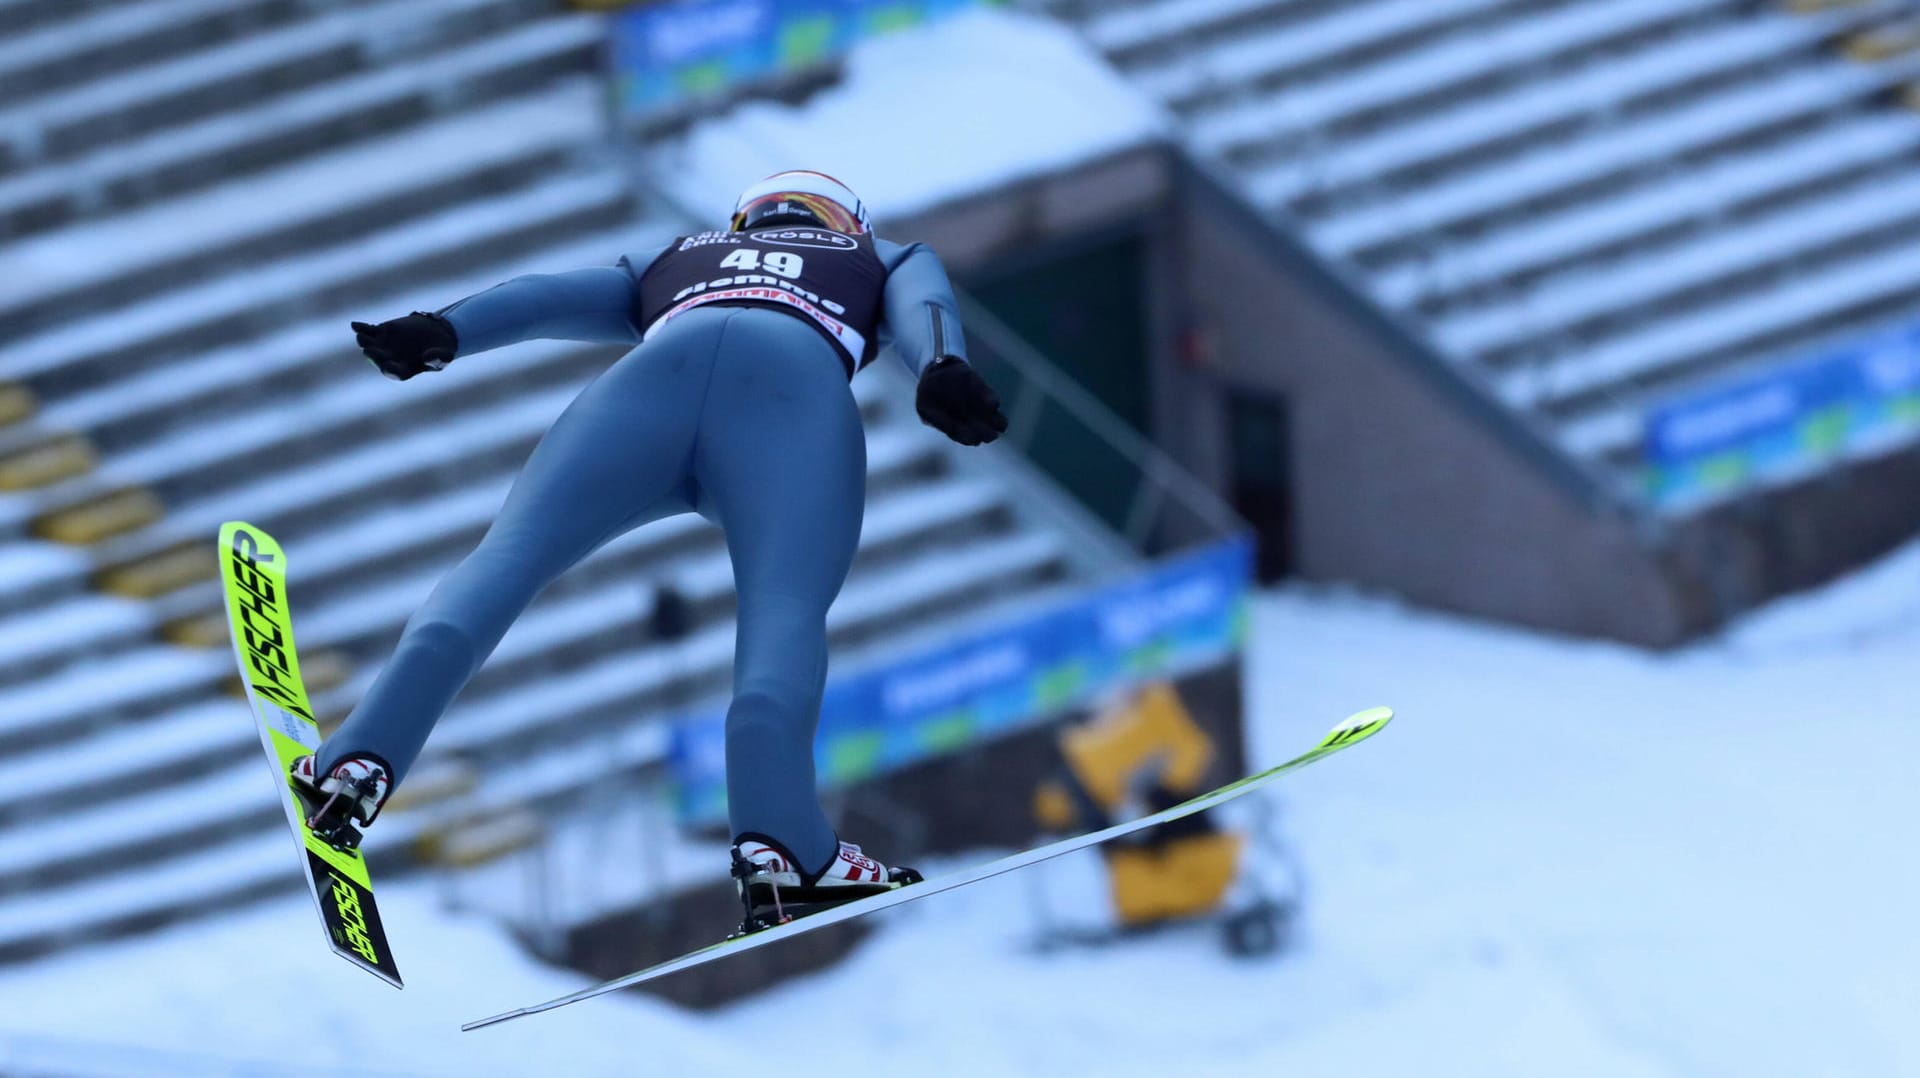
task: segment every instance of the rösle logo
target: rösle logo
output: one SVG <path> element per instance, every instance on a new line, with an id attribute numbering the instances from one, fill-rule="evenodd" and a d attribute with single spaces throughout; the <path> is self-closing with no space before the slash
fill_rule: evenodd
<path id="1" fill-rule="evenodd" d="M 770 228 L 755 230 L 748 235 L 750 242 L 815 249 L 850 251 L 857 249 L 857 242 L 849 236 L 826 230 L 799 228 Z"/>

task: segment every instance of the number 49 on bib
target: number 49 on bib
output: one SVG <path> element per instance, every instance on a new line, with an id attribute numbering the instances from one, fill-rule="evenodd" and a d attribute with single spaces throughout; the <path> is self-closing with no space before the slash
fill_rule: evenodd
<path id="1" fill-rule="evenodd" d="M 729 253 L 721 262 L 721 267 L 745 271 L 756 271 L 762 269 L 785 279 L 796 280 L 804 274 L 804 260 L 802 256 L 788 252 L 774 252 L 763 255 L 760 251 L 749 248 L 740 248 Z"/>

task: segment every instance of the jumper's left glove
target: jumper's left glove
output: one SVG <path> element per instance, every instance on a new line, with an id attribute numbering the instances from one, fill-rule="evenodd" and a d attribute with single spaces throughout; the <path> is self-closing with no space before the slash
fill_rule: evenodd
<path id="1" fill-rule="evenodd" d="M 964 360 L 956 356 L 941 356 L 923 371 L 918 383 L 915 409 L 922 420 L 960 444 L 971 446 L 994 442 L 1007 428 L 1009 422 L 1001 411 L 998 397 L 990 385 Z"/>
<path id="2" fill-rule="evenodd" d="M 357 343 L 370 361 L 387 377 L 404 381 L 427 370 L 440 371 L 456 357 L 458 345 L 456 332 L 445 318 L 437 314 L 416 312 L 404 317 L 375 324 L 356 322 L 351 324 Z"/>

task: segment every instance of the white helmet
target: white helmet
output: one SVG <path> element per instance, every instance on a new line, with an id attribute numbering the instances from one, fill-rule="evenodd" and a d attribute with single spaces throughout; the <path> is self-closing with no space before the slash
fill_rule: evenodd
<path id="1" fill-rule="evenodd" d="M 864 205 L 852 191 L 839 181 L 823 173 L 805 170 L 790 170 L 774 174 L 746 189 L 739 197 L 731 223 L 732 231 L 743 231 L 765 224 L 810 223 L 833 231 L 851 234 L 863 234 L 871 231 L 871 222 Z"/>

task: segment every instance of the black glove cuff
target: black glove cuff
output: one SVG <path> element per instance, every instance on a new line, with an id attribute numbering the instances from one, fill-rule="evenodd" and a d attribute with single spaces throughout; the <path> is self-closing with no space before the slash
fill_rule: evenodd
<path id="1" fill-rule="evenodd" d="M 916 410 L 921 420 L 962 445 L 979 445 L 994 442 L 1007 428 L 1007 420 L 1000 410 L 998 397 L 986 380 L 961 357 L 943 354 L 922 371 L 916 394 Z"/>
<path id="2" fill-rule="evenodd" d="M 413 316 L 429 320 L 446 336 L 446 346 L 451 357 L 459 356 L 459 337 L 457 331 L 451 322 L 441 312 L 425 312 L 415 311 Z"/>

